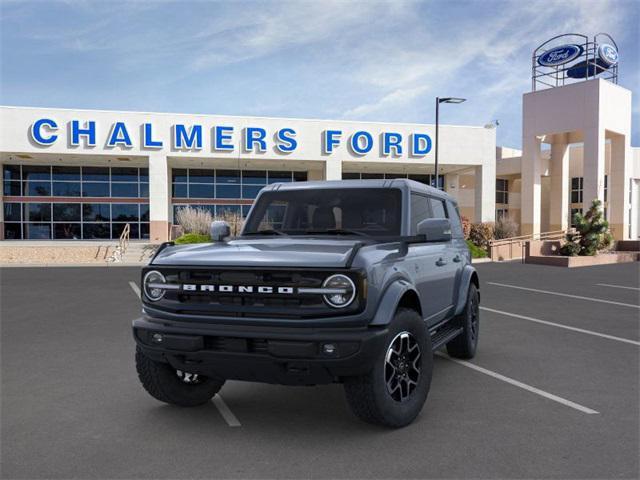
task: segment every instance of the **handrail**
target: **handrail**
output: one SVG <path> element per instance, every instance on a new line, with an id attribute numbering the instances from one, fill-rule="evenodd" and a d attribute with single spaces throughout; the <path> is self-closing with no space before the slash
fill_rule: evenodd
<path id="1" fill-rule="evenodd" d="M 541 240 L 546 240 L 554 238 L 561 238 L 573 229 L 567 230 L 560 230 L 536 233 L 532 234 L 513 237 L 503 239 L 491 240 L 489 243 L 490 246 L 498 246 L 507 244 L 511 243 L 528 241 Z"/>
<path id="2" fill-rule="evenodd" d="M 123 229 L 122 233 L 119 237 L 118 244 L 110 257 L 105 260 L 108 262 L 121 262 L 125 252 L 129 245 L 130 239 L 130 230 L 131 228 L 128 222 Z"/>

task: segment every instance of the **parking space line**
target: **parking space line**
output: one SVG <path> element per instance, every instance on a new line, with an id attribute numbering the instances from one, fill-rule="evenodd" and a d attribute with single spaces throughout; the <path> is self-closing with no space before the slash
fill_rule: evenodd
<path id="1" fill-rule="evenodd" d="M 212 400 L 214 404 L 226 422 L 230 427 L 240 427 L 241 424 L 235 415 L 231 411 L 224 401 L 222 397 L 217 393 Z"/>
<path id="2" fill-rule="evenodd" d="M 619 285 L 609 284 L 601 283 L 597 283 L 596 286 L 603 286 L 607 287 L 623 289 L 627 289 L 631 290 L 640 291 L 640 288 L 636 287 L 632 287 Z"/>
<path id="3" fill-rule="evenodd" d="M 132 281 L 130 281 L 129 284 L 132 289 L 139 299 L 140 297 L 141 299 L 141 293 L 140 289 L 136 283 Z"/>
<path id="4" fill-rule="evenodd" d="M 467 367 L 484 374 L 535 394 L 556 402 L 586 414 L 599 414 L 599 412 L 571 401 L 534 387 L 498 373 L 484 368 L 470 362 L 453 358 L 446 355 L 440 352 L 436 352 L 436 355 L 449 360 L 460 365 Z"/>
<path id="5" fill-rule="evenodd" d="M 538 289 L 526 287 L 512 285 L 492 282 L 486 282 L 491 285 L 492 285 L 521 290 L 552 295 L 565 297 L 578 299 L 588 301 L 610 304 L 627 307 L 633 308 L 640 309 L 640 305 L 632 304 L 625 303 L 602 299 L 582 296 L 562 293 Z"/>
<path id="6" fill-rule="evenodd" d="M 640 346 L 640 342 L 632 340 L 596 332 L 584 329 L 578 328 L 556 323 L 521 315 L 485 307 L 480 307 L 481 310 L 529 321 L 541 324 L 555 327 L 591 335 L 611 340 L 627 343 L 638 346 Z"/>

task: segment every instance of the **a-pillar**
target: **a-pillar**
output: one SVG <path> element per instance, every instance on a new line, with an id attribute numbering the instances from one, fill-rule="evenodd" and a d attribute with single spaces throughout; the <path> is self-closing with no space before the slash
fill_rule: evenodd
<path id="1" fill-rule="evenodd" d="M 593 200 L 598 199 L 602 204 L 604 200 L 605 153 L 605 130 L 597 126 L 584 131 L 583 176 L 583 212 L 586 212 L 591 206 Z"/>
<path id="2" fill-rule="evenodd" d="M 342 180 L 342 162 L 337 159 L 329 158 L 325 160 L 324 171 L 324 180 Z"/>
<path id="3" fill-rule="evenodd" d="M 525 136 L 523 140 L 523 152 L 521 169 L 522 183 L 521 208 L 521 235 L 540 234 L 541 208 L 541 176 L 542 172 L 541 149 L 541 139 L 534 135 L 532 136 Z"/>
<path id="4" fill-rule="evenodd" d="M 549 230 L 554 231 L 565 230 L 568 228 L 569 202 L 569 152 L 567 134 L 556 134 L 551 147 L 550 174 L 550 210 L 549 215 L 550 223 Z"/>
<path id="5" fill-rule="evenodd" d="M 616 240 L 621 240 L 629 238 L 629 212 L 630 208 L 629 197 L 629 191 L 630 187 L 629 182 L 632 158 L 629 136 L 625 135 L 613 135 L 611 141 L 611 149 L 610 168 L 608 188 L 609 220 L 611 232 Z"/>
<path id="6" fill-rule="evenodd" d="M 483 165 L 475 167 L 475 187 L 474 210 L 475 222 L 491 222 L 495 221 L 495 195 L 496 181 L 495 158 L 490 161 L 486 161 Z"/>
<path id="7" fill-rule="evenodd" d="M 150 212 L 150 242 L 155 243 L 163 242 L 169 240 L 169 220 L 170 198 L 170 172 L 167 157 L 163 154 L 158 153 L 149 155 L 149 190 Z"/>

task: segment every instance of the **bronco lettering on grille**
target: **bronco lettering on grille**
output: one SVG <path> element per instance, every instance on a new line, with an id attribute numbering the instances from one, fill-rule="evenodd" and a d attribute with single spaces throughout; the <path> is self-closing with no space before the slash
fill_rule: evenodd
<path id="1" fill-rule="evenodd" d="M 257 286 L 235 285 L 223 285 L 201 284 L 182 284 L 182 290 L 188 292 L 206 292 L 229 293 L 248 293 L 271 294 L 294 294 L 294 287 L 276 286 Z"/>

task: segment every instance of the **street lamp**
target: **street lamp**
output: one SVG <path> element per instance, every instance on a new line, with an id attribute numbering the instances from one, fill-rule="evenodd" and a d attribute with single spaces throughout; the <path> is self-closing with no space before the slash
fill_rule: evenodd
<path id="1" fill-rule="evenodd" d="M 438 139 L 439 131 L 439 107 L 440 103 L 446 103 L 457 104 L 462 103 L 467 100 L 465 98 L 451 97 L 436 97 L 436 115 L 435 138 L 435 187 L 438 188 L 439 187 L 438 166 L 438 149 L 439 143 Z"/>

